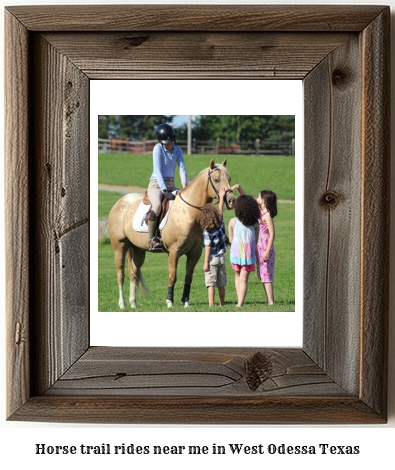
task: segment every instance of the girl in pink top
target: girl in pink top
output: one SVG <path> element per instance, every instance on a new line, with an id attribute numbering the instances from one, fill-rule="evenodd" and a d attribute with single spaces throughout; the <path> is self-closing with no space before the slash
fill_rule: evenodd
<path id="1" fill-rule="evenodd" d="M 277 214 L 277 196 L 272 190 L 262 190 L 258 196 L 257 201 L 260 206 L 259 233 L 257 245 L 257 274 L 263 285 L 267 298 L 268 305 L 274 305 L 273 283 L 274 279 L 275 252 L 274 247 L 275 232 L 273 219 Z"/>

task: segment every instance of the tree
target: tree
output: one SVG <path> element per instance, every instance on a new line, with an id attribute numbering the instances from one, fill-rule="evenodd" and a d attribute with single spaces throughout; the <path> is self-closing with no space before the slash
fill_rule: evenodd
<path id="1" fill-rule="evenodd" d="M 112 137 L 117 137 L 119 130 L 117 119 L 118 116 L 104 115 L 98 115 L 98 138 L 108 139 Z"/>
<path id="2" fill-rule="evenodd" d="M 136 141 L 145 140 L 156 140 L 156 134 L 155 130 L 158 125 L 165 122 L 171 122 L 174 116 L 172 115 L 100 115 L 98 120 L 99 128 L 99 138 L 109 138 L 114 137 L 125 138 Z"/>
<path id="3" fill-rule="evenodd" d="M 295 138 L 295 116 L 291 115 L 275 115 L 271 116 L 265 116 L 268 118 L 266 124 L 266 138 L 261 140 L 288 142 Z"/>
<path id="4" fill-rule="evenodd" d="M 198 140 L 227 140 L 231 142 L 254 142 L 256 138 L 265 141 L 276 141 L 289 142 L 295 137 L 295 120 L 293 115 L 200 115 L 197 120 L 193 135 Z"/>

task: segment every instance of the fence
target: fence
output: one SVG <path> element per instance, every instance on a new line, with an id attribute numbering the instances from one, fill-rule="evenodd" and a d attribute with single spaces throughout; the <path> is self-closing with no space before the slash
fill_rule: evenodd
<path id="1" fill-rule="evenodd" d="M 290 142 L 280 142 L 260 141 L 259 139 L 249 142 L 229 142 L 231 141 L 217 139 L 216 141 L 197 141 L 193 138 L 192 153 L 204 154 L 206 153 L 215 154 L 238 154 L 261 155 L 283 155 L 294 156 L 295 152 L 294 145 L 294 139 Z"/>
<path id="2" fill-rule="evenodd" d="M 104 240 L 108 238 L 109 238 L 108 219 L 106 218 L 99 218 L 98 221 L 98 240 Z"/>
<path id="3" fill-rule="evenodd" d="M 143 153 L 152 152 L 153 149 L 157 142 L 157 140 L 149 141 L 140 141 L 142 142 L 131 141 L 126 138 L 125 139 L 119 138 L 113 138 L 111 139 L 98 139 L 98 147 L 99 153 L 114 153 L 118 152 L 137 153 Z"/>
<path id="4" fill-rule="evenodd" d="M 295 140 L 288 142 L 281 142 L 261 141 L 259 138 L 252 142 L 233 142 L 218 139 L 214 141 L 199 141 L 192 138 L 192 153 L 201 154 L 232 154 L 265 155 L 278 155 L 295 156 Z M 98 139 L 98 149 L 99 153 L 115 153 L 119 152 L 134 153 L 151 153 L 157 142 L 156 140 L 144 141 L 137 142 L 119 138 L 113 138 L 111 139 Z M 177 145 L 181 147 L 184 153 L 187 153 L 187 141 L 183 140 L 177 141 Z"/>

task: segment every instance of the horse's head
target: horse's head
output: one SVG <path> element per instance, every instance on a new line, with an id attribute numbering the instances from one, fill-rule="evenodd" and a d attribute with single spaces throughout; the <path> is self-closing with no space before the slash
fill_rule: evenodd
<path id="1" fill-rule="evenodd" d="M 226 191 L 225 198 L 225 204 L 228 209 L 232 209 L 236 198 L 230 188 L 230 184 L 231 178 L 229 173 L 226 167 L 227 162 L 226 158 L 221 164 L 215 164 L 213 158 L 210 163 L 208 174 L 208 179 L 211 184 L 208 184 L 208 193 L 209 197 L 219 199 L 219 191 L 224 187 Z"/>

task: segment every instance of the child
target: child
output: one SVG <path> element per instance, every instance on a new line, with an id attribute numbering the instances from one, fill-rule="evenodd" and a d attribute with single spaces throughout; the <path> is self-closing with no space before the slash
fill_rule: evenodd
<path id="1" fill-rule="evenodd" d="M 202 210 L 202 215 L 200 220 L 200 224 L 203 230 L 203 235 L 205 250 L 205 256 L 203 268 L 205 272 L 205 283 L 208 290 L 208 298 L 209 306 L 214 306 L 215 292 L 215 287 L 218 287 L 220 306 L 224 305 L 225 296 L 226 276 L 225 263 L 226 241 L 225 228 L 223 220 L 223 211 L 225 196 L 225 190 L 223 187 L 219 192 L 220 199 L 218 209 L 213 204 L 207 204 Z"/>
<path id="2" fill-rule="evenodd" d="M 236 307 L 242 307 L 247 293 L 248 281 L 249 275 L 251 271 L 255 271 L 255 265 L 256 259 L 255 255 L 258 232 L 258 222 L 260 214 L 259 206 L 257 202 L 252 196 L 241 194 L 236 200 L 234 207 L 236 217 L 230 220 L 229 225 L 229 241 L 231 242 L 230 259 L 232 267 L 235 271 L 235 284 L 238 301 Z"/>
<path id="3" fill-rule="evenodd" d="M 243 189 L 240 184 L 236 184 L 230 188 L 232 192 L 236 189 L 239 193 L 241 195 L 245 195 L 245 191 Z"/>
<path id="4" fill-rule="evenodd" d="M 274 244 L 275 232 L 273 219 L 277 214 L 277 197 L 275 193 L 269 190 L 262 190 L 258 196 L 257 201 L 260 206 L 259 235 L 257 245 L 257 271 L 258 277 L 262 283 L 266 294 L 268 305 L 274 305 L 274 300 L 273 288 L 275 255 Z"/>

